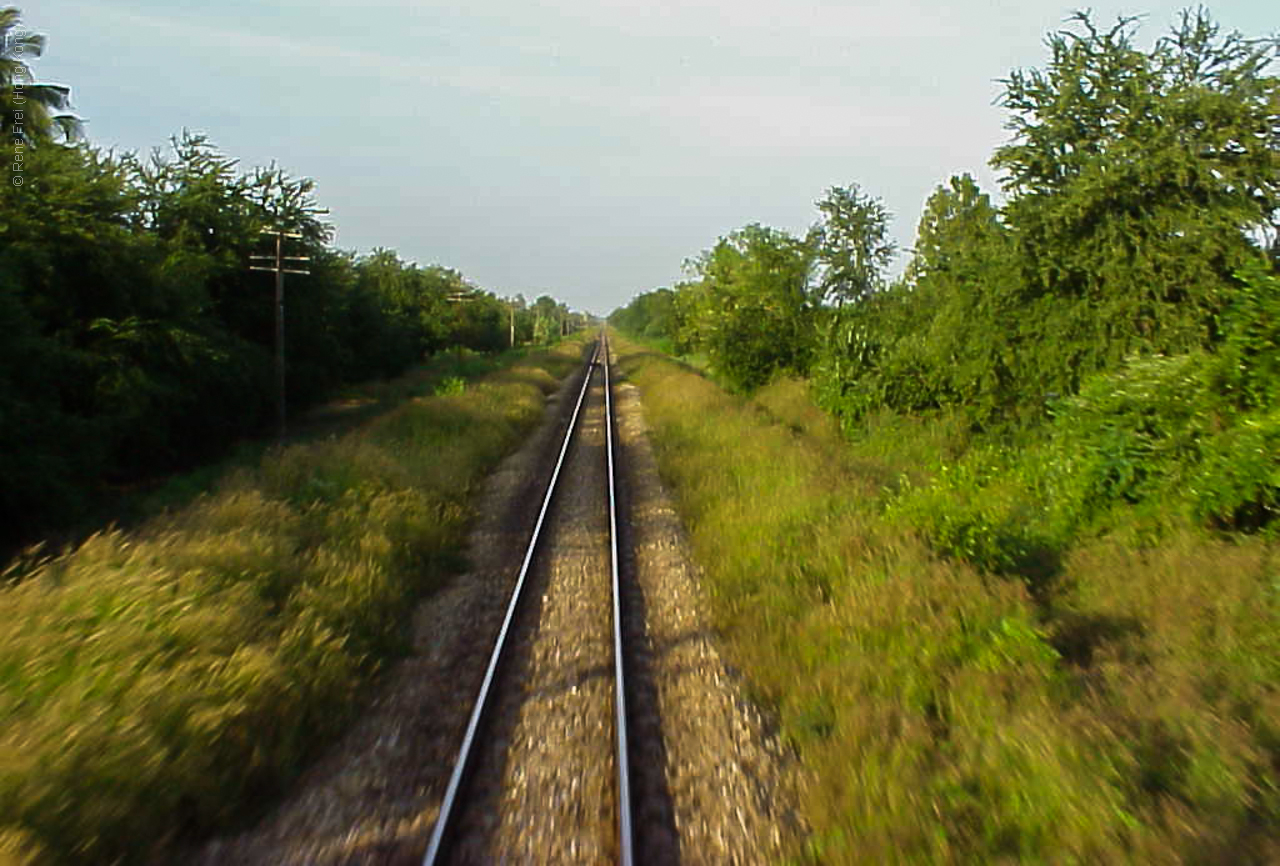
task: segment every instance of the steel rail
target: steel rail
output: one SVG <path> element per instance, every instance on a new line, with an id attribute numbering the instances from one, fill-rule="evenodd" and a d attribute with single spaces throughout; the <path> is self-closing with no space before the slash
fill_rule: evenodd
<path id="1" fill-rule="evenodd" d="M 621 593 L 620 583 L 614 455 L 614 419 L 612 406 L 610 369 L 611 355 L 606 336 L 602 330 L 601 341 L 603 351 L 606 443 L 609 509 L 615 688 L 615 713 L 619 863 L 623 866 L 634 866 L 632 819 L 630 796 L 629 763 L 622 633 Z"/>
<path id="2" fill-rule="evenodd" d="M 537 544 L 569 446 L 573 436 L 592 377 L 592 371 L 602 348 L 598 341 L 586 371 L 581 389 L 536 521 L 505 615 L 456 760 L 423 862 L 424 866 L 435 866 L 441 859 L 460 789 L 471 764 L 476 735 L 486 711 L 491 690 L 499 663 L 514 619 Z"/>

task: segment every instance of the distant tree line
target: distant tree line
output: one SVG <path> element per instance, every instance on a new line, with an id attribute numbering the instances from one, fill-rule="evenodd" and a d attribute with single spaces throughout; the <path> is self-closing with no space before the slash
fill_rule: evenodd
<path id="1" fill-rule="evenodd" d="M 333 249 L 312 180 L 293 177 L 277 165 L 246 171 L 203 136 L 183 131 L 167 150 L 145 156 L 100 151 L 81 140 L 79 120 L 69 115 L 66 87 L 34 83 L 28 61 L 43 51 L 44 38 L 21 30 L 17 9 L 0 10 L 5 52 L 0 58 L 0 107 L 6 175 L 0 193 L 0 541 L 9 542 L 81 514 L 106 482 L 134 479 L 215 457 L 236 438 L 264 431 L 273 411 L 273 275 L 249 270 L 250 256 L 274 251 L 265 229 L 284 228 L 303 237 L 285 240 L 288 255 L 308 256 L 310 275 L 287 277 L 286 336 L 290 411 L 312 404 L 341 383 L 390 376 L 433 353 L 454 346 L 492 352 L 516 342 L 552 341 L 565 329 L 570 310 L 549 296 L 530 304 L 480 291 L 455 269 L 407 263 L 385 248 L 363 255 Z"/>
<path id="2" fill-rule="evenodd" d="M 820 402 L 851 427 L 875 410 L 960 412 L 975 431 L 1026 430 L 1082 408 L 1066 409 L 1072 395 L 1151 389 L 1146 408 L 1130 405 L 1135 460 L 1160 436 L 1189 437 L 1205 444 L 1228 428 L 1250 432 L 1231 448 L 1263 450 L 1249 465 L 1271 481 L 1218 480 L 1241 509 L 1280 514 L 1280 415 L 1280 295 L 1280 78 L 1275 77 L 1278 41 L 1226 33 L 1202 10 L 1188 12 L 1150 51 L 1136 48 L 1134 18 L 1100 29 L 1086 12 L 1046 40 L 1051 58 L 1044 68 L 1014 71 L 1002 82 L 1011 138 L 990 160 L 1003 175 L 1004 205 L 998 205 L 967 175 L 951 177 L 926 202 L 909 263 L 898 280 L 884 276 L 894 254 L 884 205 L 855 184 L 831 189 L 818 206 L 820 216 L 804 238 L 753 224 L 732 233 L 687 264 L 688 281 L 639 296 L 611 317 L 618 328 L 706 356 L 712 371 L 730 385 L 747 391 L 782 373 L 810 376 Z M 1217 455 L 1225 474 L 1235 458 Z"/>

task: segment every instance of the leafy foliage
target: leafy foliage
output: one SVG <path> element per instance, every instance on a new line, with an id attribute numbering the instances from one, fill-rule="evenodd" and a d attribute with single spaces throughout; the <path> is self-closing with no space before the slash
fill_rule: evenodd
<path id="1" fill-rule="evenodd" d="M 1011 109 L 1014 141 L 997 151 L 992 164 L 1006 172 L 1005 187 L 1012 197 L 1005 217 L 1013 227 L 1024 302 L 1053 308 L 1054 315 L 1036 335 L 1065 371 L 1054 384 L 1058 390 L 1074 389 L 1083 374 L 1113 366 L 1136 349 L 1179 353 L 1213 340 L 1212 319 L 1235 289 L 1232 273 L 1257 254 L 1245 231 L 1271 222 L 1280 203 L 1280 179 L 1275 170 L 1280 134 L 1276 105 L 1280 82 L 1264 72 L 1279 50 L 1274 40 L 1249 41 L 1234 33 L 1223 37 L 1203 12 L 1185 14 L 1179 27 L 1146 54 L 1132 47 L 1132 23 L 1123 19 L 1107 32 L 1096 30 L 1086 15 L 1075 17 L 1084 34 L 1064 33 L 1050 37 L 1051 61 L 1046 71 L 1016 72 L 1006 82 L 1005 104 Z"/>
<path id="2" fill-rule="evenodd" d="M 817 205 L 822 217 L 812 230 L 810 239 L 821 271 L 819 286 L 824 300 L 843 303 L 867 298 L 883 288 L 885 271 L 896 253 L 896 245 L 888 236 L 889 214 L 881 201 L 862 191 L 856 183 L 845 187 L 832 187 Z"/>
<path id="3" fill-rule="evenodd" d="M 1280 509 L 1280 414 L 1276 413 L 1274 365 L 1280 360 L 1280 280 L 1257 267 L 1238 275 L 1243 286 L 1222 315 L 1223 349 L 1215 354 L 1201 350 L 1174 356 L 1133 356 L 1116 369 L 1088 377 L 1078 393 L 1054 402 L 1051 422 L 1035 436 L 1023 436 L 1016 451 L 997 442 L 968 452 L 956 465 L 945 465 L 929 484 L 903 490 L 890 511 L 923 532 L 938 550 L 994 572 L 1031 573 L 1047 559 L 1061 554 L 1082 535 L 1115 523 L 1119 510 L 1137 507 L 1166 521 L 1199 520 L 1219 529 L 1274 532 Z"/>
<path id="4" fill-rule="evenodd" d="M 260 431 L 270 418 L 273 396 L 274 315 L 271 276 L 247 270 L 251 256 L 271 250 L 261 230 L 285 225 L 303 236 L 287 240 L 287 254 L 308 256 L 311 275 L 286 280 L 285 330 L 291 412 L 316 401 L 344 382 L 394 375 L 415 360 L 453 346 L 492 351 L 509 345 L 509 304 L 472 286 L 459 272 L 438 266 L 418 267 L 381 248 L 364 257 L 329 249 L 330 228 L 315 200 L 315 183 L 274 166 L 245 173 L 203 135 L 182 133 L 168 152 L 115 156 L 84 146 L 47 145 L 31 150 L 24 164 L 25 185 L 0 188 L 0 322 L 7 330 L 0 357 L 0 467 L 9 481 L 0 495 L 1 543 L 10 543 L 78 517 L 100 495 L 103 484 L 163 472 L 215 456 L 238 438 Z M 533 333 L 532 315 L 519 311 L 526 342 Z M 449 301 L 463 292 L 466 303 Z"/>
<path id="5" fill-rule="evenodd" d="M 950 179 L 927 202 L 915 251 L 903 285 L 837 316 L 820 355 L 818 378 L 823 404 L 853 420 L 881 406 L 912 411 L 947 405 L 960 406 L 978 427 L 1024 426 L 1045 421 L 1048 401 L 1078 391 L 1086 377 L 1116 368 L 1136 353 L 1179 354 L 1216 347 L 1222 336 L 1220 316 L 1243 286 L 1235 274 L 1261 260 L 1255 232 L 1275 223 L 1280 197 L 1280 113 L 1280 81 L 1266 72 L 1280 50 L 1275 39 L 1249 40 L 1235 33 L 1223 35 L 1202 11 L 1184 15 L 1179 26 L 1147 53 L 1133 47 L 1134 22 L 1125 18 L 1104 32 L 1083 12 L 1073 18 L 1076 28 L 1049 36 L 1050 62 L 1044 70 L 1016 70 L 1004 83 L 1013 141 L 997 150 L 991 164 L 1004 171 L 1008 205 L 997 211 L 968 176 Z"/>
<path id="6" fill-rule="evenodd" d="M 823 405 L 854 420 L 882 406 L 921 411 L 947 404 L 962 404 L 975 420 L 988 419 L 1008 396 L 1014 377 L 1011 362 L 1012 330 L 1018 326 L 1009 294 L 1008 233 L 987 197 L 967 175 L 954 178 L 931 194 L 920 222 L 919 240 L 905 279 L 854 304 L 842 306 L 830 320 L 814 373 Z"/>
<path id="7" fill-rule="evenodd" d="M 747 390 L 758 386 L 781 371 L 806 369 L 813 346 L 817 296 L 810 283 L 813 261 L 812 245 L 781 231 L 751 224 L 727 236 L 686 266 L 695 279 L 683 287 L 681 339 L 706 351 L 714 371 L 734 387 Z"/>
<path id="8" fill-rule="evenodd" d="M 634 336 L 663 343 L 675 351 L 705 353 L 713 371 L 736 390 L 753 390 L 779 374 L 807 372 L 819 345 L 828 302 L 871 302 L 884 287 L 884 271 L 896 251 L 888 235 L 888 214 L 882 203 L 854 185 L 831 188 L 817 204 L 821 217 L 804 238 L 753 223 L 721 238 L 715 246 L 685 264 L 691 278 L 672 289 L 663 288 L 642 294 L 610 317 L 615 326 Z"/>
<path id="9" fill-rule="evenodd" d="M 616 310 L 609 318 L 610 324 L 622 331 L 640 339 L 674 341 L 681 329 L 679 314 L 676 307 L 677 291 L 670 288 L 662 287 L 636 296 L 629 304 Z"/>

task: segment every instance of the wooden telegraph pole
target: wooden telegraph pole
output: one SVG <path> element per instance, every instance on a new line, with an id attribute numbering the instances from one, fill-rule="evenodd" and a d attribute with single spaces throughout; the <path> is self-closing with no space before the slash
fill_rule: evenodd
<path id="1" fill-rule="evenodd" d="M 275 237 L 275 255 L 251 255 L 250 259 L 272 261 L 272 266 L 250 266 L 249 270 L 275 272 L 275 358 L 277 437 L 282 443 L 286 432 L 285 361 L 284 348 L 284 277 L 285 273 L 309 275 L 309 270 L 286 267 L 286 263 L 311 261 L 309 256 L 283 256 L 283 238 L 301 239 L 303 234 L 263 228 L 260 233 Z"/>
<path id="2" fill-rule="evenodd" d="M 472 289 L 453 291 L 445 299 L 451 303 L 468 303 L 474 301 L 479 297 L 479 293 Z M 455 345 L 455 354 L 460 374 L 463 355 L 463 347 L 460 342 Z"/>

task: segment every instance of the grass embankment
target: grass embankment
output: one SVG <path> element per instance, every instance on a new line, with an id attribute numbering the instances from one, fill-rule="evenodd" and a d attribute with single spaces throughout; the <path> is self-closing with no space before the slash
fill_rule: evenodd
<path id="1" fill-rule="evenodd" d="M 405 648 L 405 627 L 412 601 L 437 585 L 459 561 L 471 494 L 485 474 L 541 418 L 545 395 L 578 363 L 580 341 L 575 339 L 465 387 L 450 383 L 451 394 L 416 398 L 341 437 L 291 445 L 225 477 L 213 490 L 179 511 L 154 518 L 133 532 L 101 532 L 0 593 L 0 863 L 141 861 L 173 833 L 195 833 L 222 825 L 295 774 L 308 753 L 346 724 L 371 673 Z"/>
<path id="2" fill-rule="evenodd" d="M 660 466 L 678 501 L 731 653 L 764 703 L 773 706 L 812 779 L 801 806 L 814 831 L 802 858 L 828 862 L 1234 863 L 1279 861 L 1280 649 L 1277 547 L 1259 537 L 1220 538 L 1176 521 L 1144 540 L 1142 521 L 1079 537 L 1022 573 L 1001 573 L 969 563 L 932 531 L 945 523 L 919 495 L 971 446 L 961 425 L 884 416 L 846 440 L 798 382 L 776 383 L 749 399 L 732 396 L 686 367 L 618 340 L 622 370 L 641 388 Z"/>

